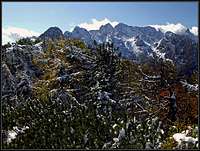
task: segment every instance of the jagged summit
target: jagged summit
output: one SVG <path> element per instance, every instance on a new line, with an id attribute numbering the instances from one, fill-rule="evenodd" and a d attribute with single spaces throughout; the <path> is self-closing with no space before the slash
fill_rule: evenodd
<path id="1" fill-rule="evenodd" d="M 78 26 L 75 26 L 74 31 L 73 29 L 73 33 L 75 31 L 81 30 L 88 31 L 86 29 Z"/>
<path id="2" fill-rule="evenodd" d="M 121 28 L 125 28 L 130 27 L 128 25 L 123 23 L 120 23 L 116 25 L 115 28 L 116 29 Z"/>
<path id="3" fill-rule="evenodd" d="M 100 32 L 105 33 L 109 33 L 113 31 L 114 30 L 113 26 L 109 23 L 105 25 L 102 25 L 99 30 Z"/>

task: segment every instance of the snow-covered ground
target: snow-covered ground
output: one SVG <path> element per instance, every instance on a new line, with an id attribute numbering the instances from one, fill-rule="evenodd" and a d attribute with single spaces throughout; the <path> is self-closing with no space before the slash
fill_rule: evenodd
<path id="1" fill-rule="evenodd" d="M 188 83 L 187 81 L 181 81 L 181 84 L 189 90 L 187 91 L 198 91 L 198 84 L 193 85 Z"/>
<path id="2" fill-rule="evenodd" d="M 7 143 L 11 143 L 12 140 L 16 138 L 18 134 L 23 133 L 24 133 L 25 130 L 30 128 L 27 126 L 23 126 L 25 127 L 20 128 L 16 126 L 12 128 L 14 129 L 12 130 L 8 130 Z"/>
<path id="3" fill-rule="evenodd" d="M 190 127 L 188 127 L 188 129 L 184 131 L 183 131 L 180 133 L 176 133 L 173 135 L 173 139 L 178 143 L 177 148 L 182 148 L 184 142 L 186 144 L 186 148 L 187 148 L 189 143 L 191 143 L 198 146 L 198 137 L 194 137 L 188 136 L 188 133 L 193 129 Z M 198 134 L 198 127 L 195 128 L 195 129 L 197 132 Z"/>

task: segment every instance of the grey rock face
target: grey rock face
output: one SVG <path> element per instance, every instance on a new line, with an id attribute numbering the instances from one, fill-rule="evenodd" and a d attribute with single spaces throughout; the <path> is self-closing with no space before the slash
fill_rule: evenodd
<path id="1" fill-rule="evenodd" d="M 70 38 L 71 36 L 71 32 L 67 31 L 64 33 L 64 37 L 66 38 Z"/>
<path id="2" fill-rule="evenodd" d="M 38 51 L 40 49 L 39 46 L 35 46 L 21 45 L 14 44 L 7 48 L 3 48 L 2 67 L 2 102 L 13 103 L 16 105 L 20 103 L 19 96 L 25 97 L 28 96 L 29 98 L 31 91 L 32 78 L 37 77 L 38 77 L 43 73 L 32 63 L 33 56 L 38 55 L 38 53 L 43 53 Z"/>
<path id="3" fill-rule="evenodd" d="M 176 64 L 178 71 L 179 72 L 183 74 L 191 74 L 193 70 L 197 70 L 198 68 L 198 54 L 197 43 L 187 35 L 178 35 L 171 32 L 166 32 L 164 36 L 157 44 L 157 45 L 156 49 L 159 50 L 160 53 L 164 53 L 164 57 L 167 59 L 171 59 L 172 60 L 174 64 Z"/>
<path id="4" fill-rule="evenodd" d="M 49 29 L 39 36 L 39 38 L 44 39 L 56 39 L 64 37 L 64 36 L 61 30 L 57 27 L 50 27 Z"/>
<path id="5" fill-rule="evenodd" d="M 108 23 L 108 24 L 101 26 L 99 30 L 103 35 L 103 33 L 107 34 L 111 33 L 115 30 L 114 29 L 111 24 Z"/>
<path id="6" fill-rule="evenodd" d="M 84 41 L 85 42 L 87 42 L 85 43 L 89 45 L 93 42 L 92 41 L 90 33 L 86 30 L 87 29 L 81 28 L 77 26 L 77 28 L 76 26 L 72 32 L 70 37 L 76 39 L 80 39 Z"/>
<path id="7" fill-rule="evenodd" d="M 2 96 L 10 94 L 14 94 L 14 93 L 16 89 L 16 80 L 14 76 L 12 74 L 9 68 L 6 64 L 2 64 Z"/>

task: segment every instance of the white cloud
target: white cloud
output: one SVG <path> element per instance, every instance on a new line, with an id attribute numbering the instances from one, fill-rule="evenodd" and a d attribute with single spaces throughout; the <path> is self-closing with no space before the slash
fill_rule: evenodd
<path id="1" fill-rule="evenodd" d="M 171 23 L 167 23 L 166 25 L 148 25 L 152 27 L 153 27 L 157 30 L 159 30 L 164 33 L 168 31 L 170 31 L 177 34 L 181 34 L 185 33 L 185 32 L 187 29 L 188 28 L 180 23 L 175 24 Z M 195 34 L 193 35 L 198 35 L 198 27 L 192 27 L 192 29 L 189 29 L 191 33 Z"/>
<path id="2" fill-rule="evenodd" d="M 159 30 L 164 33 L 168 31 L 170 31 L 177 34 L 181 34 L 185 32 L 187 29 L 187 28 L 180 23 L 175 24 L 171 23 L 167 23 L 166 25 L 149 25 L 153 27 L 157 30 Z"/>
<path id="3" fill-rule="evenodd" d="M 190 31 L 192 33 L 197 36 L 198 36 L 198 27 L 195 27 L 195 26 L 191 28 Z"/>
<path id="4" fill-rule="evenodd" d="M 116 21 L 110 21 L 109 19 L 105 18 L 102 20 L 92 19 L 92 22 L 91 23 L 87 23 L 87 22 L 79 24 L 78 26 L 84 28 L 88 30 L 98 30 L 101 26 L 109 23 L 114 27 L 119 23 Z"/>
<path id="5" fill-rule="evenodd" d="M 10 27 L 6 28 L 2 28 L 2 44 L 6 44 L 8 42 L 16 42 L 14 41 L 18 40 L 23 37 L 39 36 L 40 34 L 38 33 L 27 29 L 15 27 Z"/>

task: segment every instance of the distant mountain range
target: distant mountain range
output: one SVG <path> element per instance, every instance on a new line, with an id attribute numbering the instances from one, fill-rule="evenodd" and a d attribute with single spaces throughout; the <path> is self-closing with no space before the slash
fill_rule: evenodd
<path id="1" fill-rule="evenodd" d="M 181 34 L 176 34 L 169 31 L 164 33 L 159 30 L 157 30 L 153 27 L 149 26 L 144 27 L 130 26 L 123 23 L 120 23 L 114 27 L 110 24 L 102 25 L 99 30 L 91 30 L 89 31 L 83 28 L 76 26 L 72 32 L 67 31 L 63 33 L 58 27 L 51 27 L 38 37 L 41 39 L 47 39 L 52 38 L 50 39 L 64 38 L 79 39 L 83 41 L 90 47 L 94 47 L 94 40 L 98 43 L 109 42 L 107 41 L 113 42 L 114 46 L 119 49 L 119 52 L 121 52 L 122 57 L 130 59 L 137 62 L 145 62 L 150 59 L 154 58 L 155 55 L 160 58 L 167 59 L 175 63 L 179 70 L 185 72 L 191 71 L 198 68 L 198 37 L 193 34 L 188 30 Z"/>

